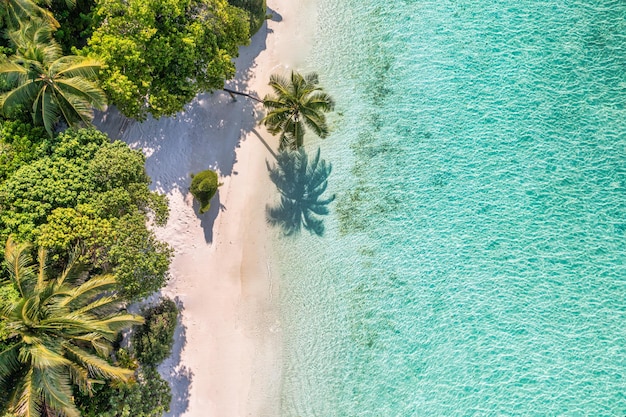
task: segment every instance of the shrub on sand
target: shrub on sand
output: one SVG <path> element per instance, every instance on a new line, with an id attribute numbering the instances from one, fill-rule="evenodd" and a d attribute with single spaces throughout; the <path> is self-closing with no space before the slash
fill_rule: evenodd
<path id="1" fill-rule="evenodd" d="M 210 209 L 210 201 L 216 193 L 218 188 L 222 184 L 218 182 L 218 176 L 213 170 L 206 170 L 195 174 L 191 174 L 192 182 L 191 181 L 190 191 L 196 200 L 198 200 L 200 204 L 200 214 L 204 213 Z"/>

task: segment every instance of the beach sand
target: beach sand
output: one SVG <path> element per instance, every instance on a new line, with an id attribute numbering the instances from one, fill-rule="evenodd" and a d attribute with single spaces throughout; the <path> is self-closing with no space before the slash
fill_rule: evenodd
<path id="1" fill-rule="evenodd" d="M 256 124 L 263 114 L 258 104 L 244 97 L 237 97 L 236 103 L 224 92 L 198 95 L 184 112 L 173 118 L 151 119 L 143 123 L 128 122 L 113 110 L 98 116 L 94 123 L 113 137 L 118 137 L 147 154 L 146 169 L 153 181 L 152 188 L 168 195 L 170 216 L 167 226 L 156 230 L 158 237 L 173 246 L 175 254 L 171 267 L 171 279 L 162 294 L 177 299 L 182 309 L 182 320 L 177 330 L 173 355 L 158 368 L 163 376 L 172 383 L 173 399 L 169 416 L 201 417 L 276 416 L 280 414 L 281 354 L 281 327 L 278 308 L 278 273 L 271 270 L 270 232 L 265 220 L 265 205 L 276 197 L 276 191 L 267 174 L 266 160 L 272 162 L 277 140 Z M 269 90 L 267 83 L 272 72 L 287 72 L 302 66 L 307 55 L 316 17 L 314 0 L 268 0 L 268 10 L 273 16 L 254 38 L 249 46 L 242 48 L 236 62 L 238 74 L 227 86 L 263 97 Z M 207 213 L 198 216 L 198 207 L 189 193 L 190 175 L 208 168 L 217 170 L 222 184 Z"/>

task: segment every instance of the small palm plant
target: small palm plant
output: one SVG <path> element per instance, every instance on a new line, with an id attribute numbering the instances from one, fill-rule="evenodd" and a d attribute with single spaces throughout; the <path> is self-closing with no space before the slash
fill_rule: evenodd
<path id="1" fill-rule="evenodd" d="M 329 211 L 327 205 L 336 199 L 334 194 L 328 198 L 322 198 L 322 194 L 326 191 L 328 177 L 331 172 L 332 167 L 320 158 L 320 149 L 310 161 L 304 149 L 296 151 L 283 151 L 278 154 L 276 166 L 272 167 L 267 164 L 271 179 L 277 187 L 281 198 L 278 206 L 272 207 L 266 207 L 267 221 L 272 225 L 282 226 L 285 235 L 291 235 L 300 231 L 301 227 L 318 236 L 322 236 L 324 232 L 323 220 L 316 216 L 327 215 Z"/>
<path id="2" fill-rule="evenodd" d="M 70 126 L 83 123 L 89 125 L 93 117 L 92 107 L 103 110 L 106 106 L 106 96 L 94 80 L 101 65 L 99 61 L 81 56 L 63 56 L 60 47 L 52 37 L 51 26 L 40 21 L 34 21 L 18 30 L 8 34 L 16 49 L 16 54 L 0 63 L 0 75 L 12 89 L 0 96 L 0 109 L 6 113 L 18 106 L 32 107 L 32 114 L 35 124 L 43 125 L 51 137 L 57 122 L 62 119 Z"/>
<path id="3" fill-rule="evenodd" d="M 271 76 L 269 84 L 274 91 L 275 95 L 266 95 L 263 100 L 263 104 L 268 112 L 262 121 L 271 134 L 280 134 L 280 150 L 287 149 L 296 150 L 302 146 L 306 126 L 321 138 L 326 138 L 329 134 L 329 130 L 324 113 L 331 111 L 334 107 L 334 100 L 318 86 L 318 74 L 312 73 L 305 76 L 292 71 L 290 79 L 275 74 Z"/>
<path id="4" fill-rule="evenodd" d="M 133 371 L 112 365 L 108 360 L 112 349 L 112 344 L 120 330 L 144 322 L 141 317 L 120 312 L 117 299 L 113 291 L 116 284 L 113 275 L 95 276 L 84 282 L 72 259 L 60 274 L 51 277 L 46 274 L 46 254 L 44 250 L 39 250 L 39 261 L 37 266 L 32 265 L 29 253 L 30 245 L 16 243 L 9 239 L 5 250 L 5 262 L 12 282 L 19 294 L 18 300 L 4 307 L 0 313 L 11 334 L 9 341 L 10 347 L 0 353 L 0 384 L 9 397 L 9 411 L 20 417 L 51 416 L 80 417 L 73 400 L 72 385 L 77 385 L 82 392 L 90 393 L 92 385 L 102 379 L 125 381 L 132 376 Z"/>

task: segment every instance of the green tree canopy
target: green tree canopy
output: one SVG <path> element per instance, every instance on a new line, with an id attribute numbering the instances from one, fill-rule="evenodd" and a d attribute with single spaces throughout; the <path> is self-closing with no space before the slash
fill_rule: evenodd
<path id="1" fill-rule="evenodd" d="M 93 383 L 104 379 L 127 381 L 134 371 L 115 366 L 109 362 L 112 345 L 120 330 L 143 322 L 141 317 L 119 312 L 119 301 L 113 292 L 116 282 L 112 275 L 95 276 L 85 280 L 83 275 L 75 270 L 74 260 L 70 259 L 63 271 L 53 276 L 48 276 L 46 269 L 46 251 L 39 250 L 38 266 L 33 266 L 29 254 L 29 246 L 25 244 L 16 244 L 9 238 L 5 253 L 6 264 L 12 282 L 19 294 L 18 300 L 2 307 L 1 314 L 11 332 L 9 339 L 11 347 L 0 352 L 0 384 L 8 394 L 8 403 L 2 407 L 19 416 L 34 417 L 45 415 L 63 415 L 69 417 L 79 417 L 80 413 L 74 403 L 72 385 L 76 386 L 83 392 L 90 392 Z"/>
<path id="2" fill-rule="evenodd" d="M 12 233 L 21 241 L 34 241 L 50 250 L 52 261 L 60 260 L 75 246 L 81 247 L 80 259 L 94 268 L 115 273 L 123 297 L 133 300 L 143 297 L 161 288 L 166 281 L 171 251 L 167 245 L 157 240 L 146 224 L 148 214 L 161 226 L 167 219 L 167 204 L 165 197 L 149 191 L 150 180 L 144 169 L 145 158 L 140 151 L 131 150 L 127 145 L 119 141 L 110 143 L 106 135 L 93 129 L 69 130 L 60 135 L 50 154 L 21 167 L 0 185 L 0 237 L 3 241 Z"/>
<path id="3" fill-rule="evenodd" d="M 47 24 L 38 20 L 33 20 L 18 30 L 9 33 L 10 38 L 16 49 L 16 54 L 0 62 L 0 77 L 10 86 L 10 90 L 0 96 L 0 107 L 5 114 L 17 106 L 32 108 L 33 121 L 38 125 L 43 125 L 51 137 L 57 122 L 62 119 L 71 126 L 81 123 L 89 125 L 93 117 L 93 107 L 103 110 L 106 106 L 106 98 L 103 92 L 94 81 L 101 63 L 94 59 L 73 55 L 63 56 L 60 46 L 52 38 L 52 28 Z"/>
<path id="4" fill-rule="evenodd" d="M 248 42 L 248 23 L 244 11 L 228 4 L 225 0 L 130 0 L 123 2 L 116 0 L 97 0 L 96 14 L 101 24 L 94 32 L 83 52 L 101 60 L 105 63 L 101 76 L 103 87 L 111 101 L 127 116 L 143 120 L 148 113 L 156 117 L 175 114 L 198 93 L 222 88 L 225 80 L 231 78 L 235 71 L 232 60 L 238 53 L 238 47 Z"/>
<path id="5" fill-rule="evenodd" d="M 0 123 L 0 183 L 6 179 L 21 166 L 44 156 L 50 152 L 55 141 L 49 137 L 43 128 L 34 126 L 30 124 L 14 120 L 5 120 Z"/>
<path id="6" fill-rule="evenodd" d="M 269 84 L 274 91 L 274 95 L 267 94 L 263 100 L 263 104 L 266 109 L 267 113 L 262 122 L 272 134 L 280 134 L 280 150 L 287 149 L 295 150 L 302 146 L 306 126 L 322 139 L 329 135 L 329 129 L 326 123 L 325 113 L 331 111 L 334 107 L 334 100 L 319 87 L 317 74 L 312 73 L 305 76 L 293 71 L 289 79 L 276 74 L 272 75 Z"/>
<path id="7" fill-rule="evenodd" d="M 170 388 L 167 382 L 162 379 L 155 367 L 171 353 L 174 341 L 173 336 L 177 324 L 178 308 L 172 300 L 165 298 L 156 305 L 150 307 L 142 312 L 145 317 L 145 323 L 141 326 L 136 326 L 131 339 L 130 350 L 121 349 L 116 353 L 121 363 L 128 363 L 129 367 L 136 368 L 136 378 L 128 383 L 115 386 L 105 385 L 98 387 L 93 396 L 77 395 L 77 404 L 83 417 L 160 417 L 168 411 L 172 397 Z"/>
<path id="8" fill-rule="evenodd" d="M 254 35 L 260 28 L 265 20 L 266 16 L 266 0 L 227 0 L 232 5 L 241 8 L 247 12 L 250 24 L 250 35 Z"/>

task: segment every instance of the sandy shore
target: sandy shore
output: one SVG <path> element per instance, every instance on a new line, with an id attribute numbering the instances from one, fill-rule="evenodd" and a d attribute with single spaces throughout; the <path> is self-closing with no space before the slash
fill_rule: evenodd
<path id="1" fill-rule="evenodd" d="M 94 122 L 102 129 L 137 148 L 142 148 L 147 157 L 147 170 L 153 181 L 153 188 L 168 195 L 171 213 L 167 226 L 157 231 L 159 238 L 170 243 L 175 249 L 170 282 L 162 293 L 178 300 L 182 307 L 182 322 L 177 331 L 174 353 L 160 368 L 161 373 L 172 382 L 174 398 L 169 416 L 201 417 L 278 416 L 280 412 L 281 354 L 281 328 L 278 311 L 278 273 L 272 272 L 269 260 L 269 232 L 265 220 L 265 204 L 275 197 L 275 188 L 268 178 L 265 160 L 273 160 L 272 150 L 277 148 L 276 139 L 256 125 L 262 113 L 256 103 L 241 97 L 234 103 L 228 94 L 218 92 L 199 96 L 177 117 L 130 124 L 111 111 Z M 273 16 L 253 39 L 251 45 L 241 49 L 237 64 L 238 74 L 229 87 L 263 96 L 268 90 L 267 83 L 270 74 L 301 66 L 309 49 L 307 44 L 316 19 L 314 0 L 268 0 L 268 7 Z M 209 212 L 198 216 L 197 207 L 188 191 L 191 174 L 208 168 L 217 170 L 222 184 Z"/>

